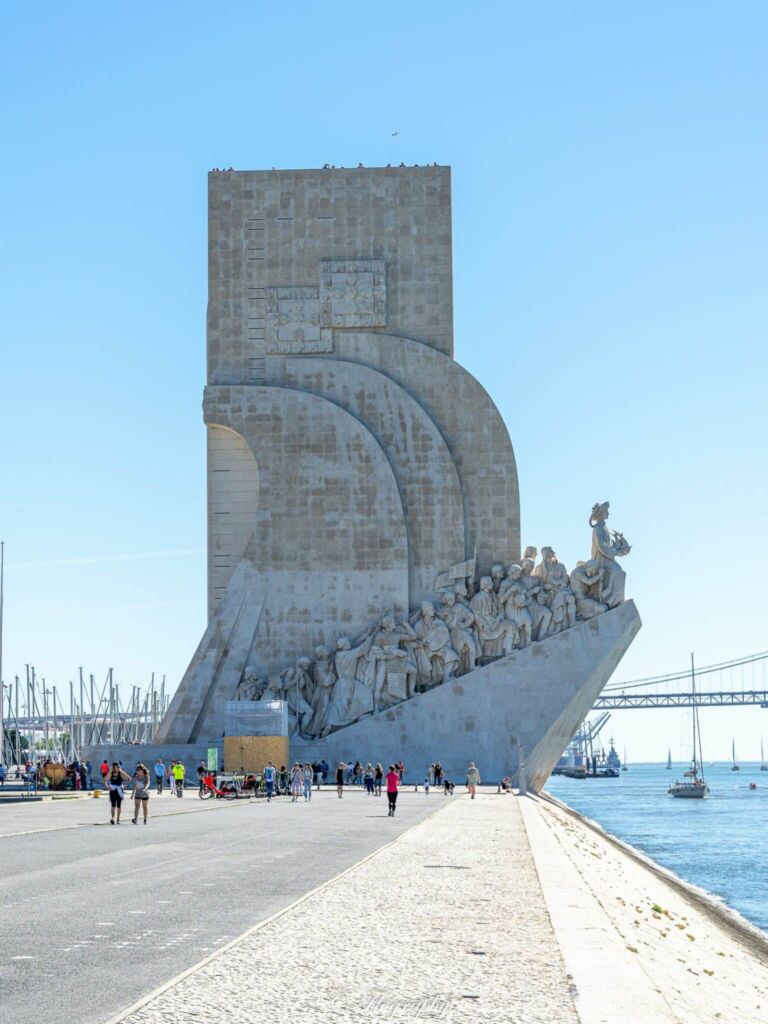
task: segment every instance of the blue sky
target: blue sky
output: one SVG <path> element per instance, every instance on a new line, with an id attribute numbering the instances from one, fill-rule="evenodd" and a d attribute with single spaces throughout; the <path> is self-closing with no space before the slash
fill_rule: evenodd
<path id="1" fill-rule="evenodd" d="M 520 472 L 524 543 L 553 544 L 569 567 L 589 550 L 588 512 L 595 500 L 612 500 L 612 522 L 634 545 L 625 568 L 645 626 L 614 678 L 625 679 L 685 667 L 691 649 L 703 665 L 766 648 L 766 240 L 766 112 L 768 8 L 758 3 L 407 4 L 187 2 L 161 4 L 39 3 L 4 5 L 0 18 L 2 373 L 0 384 L 0 536 L 7 542 L 4 677 L 23 674 L 25 662 L 64 688 L 81 665 L 101 679 L 110 665 L 126 687 L 156 672 L 177 683 L 205 625 L 204 433 L 200 410 L 204 371 L 206 280 L 206 173 L 213 165 L 252 168 L 439 162 L 453 167 L 456 357 L 487 386 L 509 425 Z M 637 760 L 682 747 L 689 729 L 683 712 L 617 713 L 610 728 Z M 756 755 L 765 711 L 720 711 L 703 716 L 706 757 L 724 757 L 734 732 L 744 757 Z"/>

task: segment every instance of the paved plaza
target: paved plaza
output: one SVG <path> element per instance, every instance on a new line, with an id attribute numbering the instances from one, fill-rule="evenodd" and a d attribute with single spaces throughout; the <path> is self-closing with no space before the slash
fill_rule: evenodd
<path id="1" fill-rule="evenodd" d="M 403 807 L 443 808 L 375 856 L 240 941 L 124 1019 L 127 1024 L 178 1024 L 195 1021 L 226 1021 L 235 1024 L 282 1021 L 294 1024 L 401 1024 L 423 1020 L 494 1023 L 578 1022 L 564 966 L 542 895 L 518 803 L 513 797 L 482 796 L 474 802 L 464 795 L 445 802 L 443 797 L 404 793 Z"/>
<path id="2" fill-rule="evenodd" d="M 386 801 L 350 791 L 340 801 L 332 790 L 314 794 L 310 804 L 291 804 L 289 797 L 273 801 L 201 802 L 192 789 L 181 800 L 167 796 L 150 798 L 150 825 L 131 825 L 129 804 L 120 827 L 108 826 L 109 804 L 104 798 L 0 807 L 0 993 L 0 1024 L 14 1024 L 29 1017 L 33 992 L 36 1020 L 100 1023 L 254 925 L 352 865 L 437 809 L 441 797 L 404 798 L 396 819 L 387 818 Z M 318 937 L 308 936 L 307 949 L 313 956 Z"/>
<path id="3" fill-rule="evenodd" d="M 254 1021 L 306 1024 L 417 1024 L 421 1021 L 496 1024 L 763 1024 L 768 1003 L 768 940 L 730 911 L 550 801 L 499 794 L 488 786 L 473 802 L 463 791 L 450 798 L 406 789 L 400 793 L 396 818 L 387 818 L 385 801 L 351 788 L 340 801 L 332 789 L 314 794 L 311 803 L 272 802 L 200 803 L 192 792 L 183 799 L 153 798 L 150 825 L 106 825 L 106 801 L 94 799 L 0 808 L 2 864 L 0 935 L 0 1024 L 27 1019 L 33 993 L 36 1019 L 87 1024 L 250 1024 Z"/>

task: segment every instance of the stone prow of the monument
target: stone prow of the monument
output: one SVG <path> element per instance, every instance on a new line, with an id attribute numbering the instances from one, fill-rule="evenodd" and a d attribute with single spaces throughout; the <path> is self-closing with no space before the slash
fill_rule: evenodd
<path id="1" fill-rule="evenodd" d="M 522 753 L 527 785 L 538 793 L 641 626 L 640 618 L 632 600 L 561 633 L 499 659 L 464 676 L 437 686 L 389 709 L 363 719 L 322 739 L 291 742 L 291 755 L 303 763 L 326 759 L 331 766 L 357 760 L 385 765 L 403 759 L 411 781 L 420 784 L 429 765 L 439 761 L 447 779 L 463 786 L 470 761 L 476 763 L 485 781 L 495 783 L 509 775 L 513 785 L 519 784 L 519 760 Z"/>
<path id="2" fill-rule="evenodd" d="M 223 735 L 223 700 L 233 697 L 247 667 L 256 677 L 272 677 L 321 644 L 334 651 L 340 638 L 357 639 L 389 613 L 403 618 L 433 595 L 434 580 L 449 566 L 475 557 L 478 575 L 521 558 L 518 476 L 512 445 L 504 422 L 486 390 L 453 357 L 451 194 L 450 167 L 419 167 L 217 172 L 209 176 L 208 380 L 203 404 L 208 443 L 208 628 L 162 724 L 159 739 L 169 743 L 197 743 Z M 475 699 L 498 689 L 497 679 L 515 680 L 522 661 L 533 669 L 553 663 L 549 649 L 578 646 L 577 636 L 603 635 L 607 626 L 581 623 L 566 642 L 556 637 L 408 701 L 382 722 L 396 723 L 387 757 L 410 758 L 397 739 L 398 724 L 412 716 L 435 728 L 432 761 L 453 742 L 454 715 L 423 717 L 422 707 L 460 707 L 457 686 Z M 529 688 L 510 682 L 529 700 L 532 720 L 547 715 L 551 729 L 575 699 L 560 704 L 554 687 L 542 711 L 543 694 L 532 677 Z M 347 743 L 383 726 L 362 722 L 342 730 Z M 636 614 L 630 605 L 605 623 Z M 590 693 L 597 670 L 583 676 Z M 518 698 L 515 730 L 523 736 Z M 359 749 L 344 752 L 369 759 L 372 753 Z M 615 638 L 623 654 L 627 631 Z M 557 743 L 571 739 L 559 725 Z M 612 661 L 603 651 L 600 666 Z"/>

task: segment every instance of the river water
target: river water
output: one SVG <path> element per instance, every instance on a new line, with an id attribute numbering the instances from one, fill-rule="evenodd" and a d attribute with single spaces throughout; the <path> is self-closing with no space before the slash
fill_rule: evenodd
<path id="1" fill-rule="evenodd" d="M 664 764 L 634 764 L 618 778 L 578 780 L 556 777 L 548 779 L 546 790 L 686 880 L 718 896 L 754 924 L 768 931 L 768 772 L 760 772 L 758 763 L 742 763 L 740 772 L 731 772 L 729 763 L 705 766 L 706 781 L 710 787 L 710 797 L 704 800 L 676 799 L 666 794 L 670 782 L 682 777 L 685 766 L 676 765 L 669 772 Z M 749 791 L 749 782 L 756 782 L 757 790 Z"/>

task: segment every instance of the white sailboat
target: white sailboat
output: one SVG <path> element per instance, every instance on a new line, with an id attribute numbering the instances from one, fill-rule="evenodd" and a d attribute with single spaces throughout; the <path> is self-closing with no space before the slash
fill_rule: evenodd
<path id="1" fill-rule="evenodd" d="M 740 771 L 740 766 L 737 764 L 735 752 L 735 738 L 732 742 L 732 764 L 731 771 Z"/>
<path id="2" fill-rule="evenodd" d="M 623 761 L 621 769 L 623 772 L 628 770 L 627 758 L 626 747 L 624 747 L 623 757 Z M 768 766 L 766 766 L 766 770 L 768 770 Z"/>
<path id="3" fill-rule="evenodd" d="M 763 740 L 761 736 L 761 760 L 760 771 L 768 771 L 768 764 L 766 764 L 764 755 L 763 744 Z"/>
<path id="4" fill-rule="evenodd" d="M 671 749 L 668 750 L 668 755 L 666 768 L 667 770 L 671 770 L 672 768 L 672 764 Z"/>
<path id="5" fill-rule="evenodd" d="M 692 682 L 693 750 L 691 767 L 685 771 L 683 781 L 676 781 L 668 788 L 668 793 L 674 797 L 684 798 L 705 799 L 709 794 L 709 788 L 704 779 L 703 760 L 701 753 L 701 741 L 698 718 L 698 706 L 696 700 L 695 675 L 692 653 L 691 658 Z"/>

